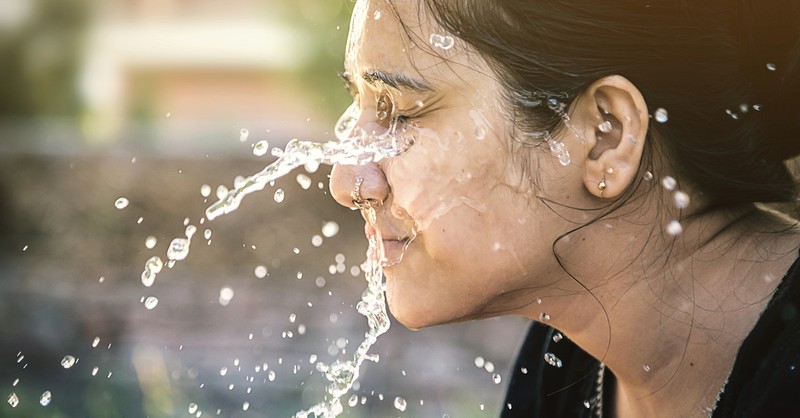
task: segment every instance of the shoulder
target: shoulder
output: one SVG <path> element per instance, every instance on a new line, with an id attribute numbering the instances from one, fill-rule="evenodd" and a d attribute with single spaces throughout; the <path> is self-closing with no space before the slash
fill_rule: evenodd
<path id="1" fill-rule="evenodd" d="M 739 352 L 732 372 L 713 417 L 788 416 L 800 416 L 800 260 L 791 267 L 772 300 L 757 324 L 743 344 Z"/>

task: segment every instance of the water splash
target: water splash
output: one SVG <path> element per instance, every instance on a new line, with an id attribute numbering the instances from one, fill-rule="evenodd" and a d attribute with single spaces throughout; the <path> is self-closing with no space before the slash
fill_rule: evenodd
<path id="1" fill-rule="evenodd" d="M 129 200 L 125 197 L 121 197 L 116 200 L 114 206 L 118 209 L 122 209 L 126 208 L 129 204 Z"/>
<path id="2" fill-rule="evenodd" d="M 52 399 L 52 395 L 50 391 L 45 391 L 40 397 L 40 401 L 39 401 L 41 406 L 48 406 L 50 403 Z"/>
<path id="3" fill-rule="evenodd" d="M 244 197 L 254 192 L 262 190 L 270 183 L 287 174 L 296 168 L 312 162 L 317 162 L 330 165 L 338 164 L 349 165 L 361 165 L 398 155 L 406 149 L 409 141 L 414 142 L 409 135 L 398 135 L 390 130 L 385 133 L 377 135 L 363 133 L 347 138 L 342 141 L 335 141 L 320 143 L 293 139 L 286 145 L 285 149 L 279 158 L 259 172 L 246 178 L 236 187 L 227 191 L 219 200 L 208 208 L 205 213 L 208 220 L 213 220 L 220 216 L 235 211 L 239 206 Z M 347 120 L 337 124 L 337 134 L 348 131 L 340 125 L 350 125 L 351 121 Z M 353 124 L 349 129 L 355 129 Z"/>
<path id="4" fill-rule="evenodd" d="M 430 35 L 429 41 L 432 46 L 439 48 L 443 50 L 448 50 L 454 46 L 455 42 L 454 37 L 447 35 L 434 34 Z"/>
<path id="5" fill-rule="evenodd" d="M 326 389 L 328 399 L 313 406 L 307 410 L 297 412 L 294 417 L 299 418 L 315 417 L 330 418 L 335 417 L 343 411 L 341 400 L 351 389 L 358 378 L 360 373 L 360 367 L 365 360 L 378 361 L 378 356 L 369 353 L 370 349 L 380 335 L 386 332 L 390 328 L 390 323 L 386 308 L 382 267 L 383 252 L 381 233 L 376 230 L 375 234 L 369 237 L 369 245 L 367 253 L 367 259 L 361 268 L 365 273 L 368 286 L 357 306 L 358 312 L 367 318 L 369 328 L 364 340 L 355 351 L 352 360 L 338 361 L 328 366 L 322 363 L 317 363 L 317 369 L 325 374 L 326 378 L 331 382 Z M 365 209 L 367 221 L 374 226 L 377 215 L 373 206 Z"/>
<path id="6" fill-rule="evenodd" d="M 669 118 L 667 110 L 663 108 L 659 108 L 655 110 L 654 117 L 655 120 L 660 123 L 665 123 L 667 122 Z"/>
<path id="7" fill-rule="evenodd" d="M 562 361 L 557 357 L 553 354 L 548 352 L 549 353 L 545 353 L 544 358 L 547 363 L 557 368 L 561 368 L 563 365 Z"/>

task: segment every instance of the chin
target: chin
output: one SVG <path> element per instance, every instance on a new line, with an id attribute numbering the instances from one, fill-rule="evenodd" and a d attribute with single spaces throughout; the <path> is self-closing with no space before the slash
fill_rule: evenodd
<path id="1" fill-rule="evenodd" d="M 388 309 L 397 322 L 412 330 L 416 330 L 437 325 L 459 321 L 461 316 L 443 309 L 447 304 L 444 298 L 432 293 L 413 286 L 404 286 L 387 277 L 387 289 L 386 294 Z"/>

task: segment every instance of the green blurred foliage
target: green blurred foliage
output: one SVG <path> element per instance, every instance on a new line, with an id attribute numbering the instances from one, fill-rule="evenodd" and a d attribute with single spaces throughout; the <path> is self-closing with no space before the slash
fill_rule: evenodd
<path id="1" fill-rule="evenodd" d="M 79 98 L 75 81 L 83 33 L 89 20 L 90 12 L 87 0 L 28 0 L 33 2 L 31 15 L 18 26 L 0 29 L 0 81 L 0 117 L 23 117 L 36 115 L 59 116 L 74 116 L 80 113 Z"/>

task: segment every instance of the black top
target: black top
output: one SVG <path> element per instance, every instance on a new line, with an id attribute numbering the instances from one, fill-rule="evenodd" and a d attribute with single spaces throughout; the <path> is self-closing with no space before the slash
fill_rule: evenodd
<path id="1" fill-rule="evenodd" d="M 714 411 L 707 412 L 711 418 L 754 417 L 800 417 L 800 258 L 787 272 L 764 312 L 739 349 L 731 374 Z M 605 390 L 598 396 L 598 376 L 604 366 L 565 337 L 556 342 L 562 336 L 555 329 L 535 322 L 531 327 L 516 361 L 501 414 L 501 418 L 582 418 L 599 417 L 603 399 L 613 399 L 613 374 L 608 370 L 602 370 Z M 547 363 L 545 355 L 553 355 Z"/>

